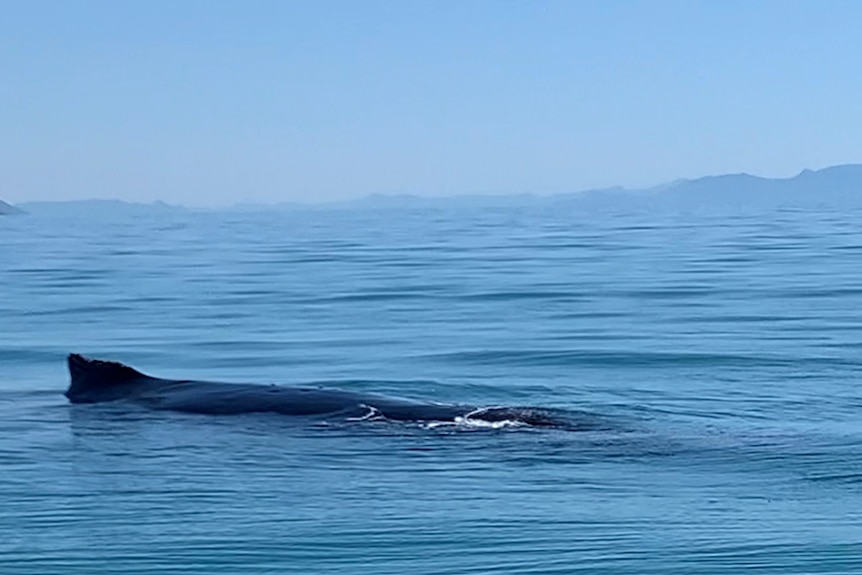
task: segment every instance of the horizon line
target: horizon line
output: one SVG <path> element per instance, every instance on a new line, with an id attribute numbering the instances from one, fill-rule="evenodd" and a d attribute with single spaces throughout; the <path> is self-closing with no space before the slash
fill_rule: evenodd
<path id="1" fill-rule="evenodd" d="M 273 207 L 290 207 L 303 208 L 336 207 L 378 198 L 383 199 L 414 199 L 423 200 L 515 198 L 523 197 L 546 198 L 583 194 L 594 192 L 607 192 L 614 191 L 638 193 L 670 188 L 685 183 L 689 183 L 713 178 L 732 177 L 747 177 L 771 181 L 788 181 L 809 173 L 817 173 L 837 168 L 850 167 L 862 167 L 862 162 L 852 163 L 832 164 L 815 169 L 803 168 L 791 176 L 779 177 L 762 176 L 746 172 L 731 172 L 705 175 L 692 178 L 677 178 L 649 186 L 628 188 L 621 185 L 566 191 L 539 192 L 531 191 L 504 193 L 492 191 L 434 195 L 423 195 L 407 192 L 374 192 L 350 198 L 318 201 L 277 200 L 271 201 L 255 200 L 213 205 L 171 203 L 159 198 L 149 201 L 125 200 L 117 198 L 95 197 L 72 199 L 48 200 L 38 200 L 10 203 L 0 198 L 0 202 L 14 208 L 19 206 L 34 205 L 81 203 L 113 203 L 132 206 L 161 207 L 176 209 L 201 210 L 216 210 L 236 208 Z"/>

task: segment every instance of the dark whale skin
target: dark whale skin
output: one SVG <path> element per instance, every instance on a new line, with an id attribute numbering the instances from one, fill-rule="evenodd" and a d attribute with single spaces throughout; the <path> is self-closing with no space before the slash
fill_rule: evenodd
<path id="1" fill-rule="evenodd" d="M 453 422 L 466 417 L 489 422 L 512 421 L 529 425 L 554 426 L 561 423 L 547 411 L 530 408 L 508 407 L 479 408 L 474 406 L 428 403 L 325 388 L 164 379 L 147 375 L 122 363 L 88 358 L 78 354 L 70 354 L 67 359 L 71 382 L 64 395 L 74 404 L 127 401 L 153 409 L 216 415 L 267 412 L 291 416 L 317 416 L 350 418 L 383 418 L 396 421 L 432 421 Z"/>

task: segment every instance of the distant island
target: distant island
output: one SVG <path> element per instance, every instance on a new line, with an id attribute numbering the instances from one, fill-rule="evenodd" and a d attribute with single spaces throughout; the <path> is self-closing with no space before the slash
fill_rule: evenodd
<path id="1" fill-rule="evenodd" d="M 64 216 L 70 213 L 94 215 L 98 217 L 105 215 L 138 214 L 145 213 L 161 214 L 186 211 L 187 208 L 158 201 L 150 203 L 136 203 L 113 199 L 88 199 L 86 200 L 46 201 L 31 202 L 19 204 L 20 208 L 31 214 L 45 216 Z"/>
<path id="2" fill-rule="evenodd" d="M 0 215 L 9 215 L 22 213 L 23 211 L 1 200 L 0 201 Z"/>
<path id="3" fill-rule="evenodd" d="M 730 208 L 807 207 L 821 205 L 862 208 L 862 164 L 845 164 L 814 170 L 804 170 L 790 178 L 767 178 L 743 173 L 701 177 L 696 179 L 682 179 L 650 188 L 636 189 L 617 187 L 537 195 L 531 193 L 486 195 L 434 196 L 374 194 L 357 199 L 324 203 L 246 203 L 241 201 L 218 210 L 249 212 L 261 211 L 354 210 L 411 210 L 463 208 L 513 208 L 545 205 L 554 208 L 589 209 L 593 208 L 672 209 Z M 126 202 L 118 200 L 78 200 L 58 202 L 36 202 L 20 204 L 21 210 L 0 201 L 0 213 L 16 213 L 24 210 L 35 215 L 65 216 L 70 212 L 100 216 L 110 214 L 121 215 L 127 213 L 165 215 L 190 209 L 158 201 L 147 204 Z"/>

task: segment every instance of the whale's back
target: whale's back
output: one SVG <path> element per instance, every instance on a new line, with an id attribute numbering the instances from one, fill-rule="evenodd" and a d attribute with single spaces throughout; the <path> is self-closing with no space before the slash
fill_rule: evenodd
<path id="1" fill-rule="evenodd" d="M 64 395 L 73 403 L 92 403 L 112 400 L 123 396 L 130 385 L 143 379 L 151 378 L 133 368 L 118 362 L 91 359 L 78 354 L 70 354 L 67 360 L 70 377 L 70 385 Z"/>

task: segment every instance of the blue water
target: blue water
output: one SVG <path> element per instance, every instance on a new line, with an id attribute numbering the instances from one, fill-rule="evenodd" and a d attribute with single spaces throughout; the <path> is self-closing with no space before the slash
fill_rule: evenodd
<path id="1" fill-rule="evenodd" d="M 70 573 L 344 573 L 385 574 L 552 573 L 862 573 L 862 213 L 828 209 L 715 212 L 577 211 L 538 206 L 500 209 L 206 213 L 33 215 L 0 219 L 0 570 L 3 575 Z M 163 377 L 323 385 L 449 403 L 546 406 L 591 415 L 607 424 L 587 431 L 311 420 L 270 415 L 214 416 L 136 411 L 109 405 L 67 405 L 64 356 L 71 351 L 122 361 Z"/>

